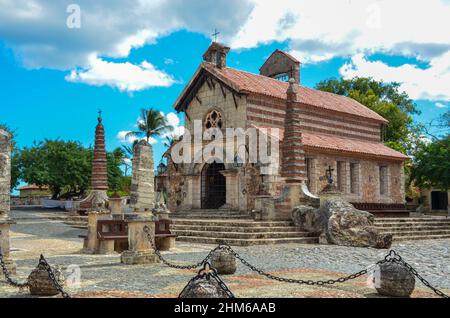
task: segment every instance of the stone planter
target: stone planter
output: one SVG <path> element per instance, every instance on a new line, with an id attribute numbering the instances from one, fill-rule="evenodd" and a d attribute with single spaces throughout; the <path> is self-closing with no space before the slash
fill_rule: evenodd
<path id="1" fill-rule="evenodd" d="M 218 250 L 211 255 L 211 266 L 215 269 L 217 270 L 218 274 L 225 275 L 235 274 L 237 267 L 236 260 L 235 256 L 226 251 Z"/>
<path id="2" fill-rule="evenodd" d="M 375 273 L 374 280 L 375 287 L 377 291 L 380 295 L 392 297 L 410 297 L 415 287 L 415 278 L 403 265 L 395 263 L 386 263 L 379 266 L 379 270 Z"/>

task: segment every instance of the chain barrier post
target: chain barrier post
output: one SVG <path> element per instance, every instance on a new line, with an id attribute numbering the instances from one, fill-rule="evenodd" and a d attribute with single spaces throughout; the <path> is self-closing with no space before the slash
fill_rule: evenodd
<path id="1" fill-rule="evenodd" d="M 182 291 L 179 296 L 179 298 L 236 298 L 232 292 L 220 277 L 218 274 L 216 269 L 212 267 L 208 261 L 204 263 L 203 267 L 194 278 L 191 279 Z"/>

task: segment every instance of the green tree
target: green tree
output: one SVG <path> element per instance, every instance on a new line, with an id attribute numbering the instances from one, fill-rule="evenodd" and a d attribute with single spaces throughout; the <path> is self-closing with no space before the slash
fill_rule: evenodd
<path id="1" fill-rule="evenodd" d="M 35 184 L 39 186 L 48 185 L 52 193 L 52 199 L 59 199 L 62 193 L 82 195 L 88 189 L 91 174 L 92 150 L 84 148 L 80 143 L 71 141 L 67 142 L 58 140 L 47 140 L 35 143 L 33 147 L 23 149 L 20 158 L 20 164 L 23 180 L 26 182 Z"/>
<path id="2" fill-rule="evenodd" d="M 445 138 L 428 143 L 424 143 L 415 154 L 413 162 L 411 178 L 418 187 L 427 188 L 438 188 L 444 191 L 450 190 L 450 135 L 447 135 Z"/>
<path id="3" fill-rule="evenodd" d="M 131 137 L 146 138 L 147 142 L 149 142 L 151 137 L 160 136 L 167 132 L 173 131 L 174 128 L 168 124 L 167 119 L 156 109 L 151 108 L 149 109 L 141 109 L 141 114 L 140 118 L 137 123 L 138 131 L 132 131 L 127 134 L 127 138 Z"/>
<path id="4" fill-rule="evenodd" d="M 15 129 L 11 129 L 8 125 L 4 124 L 0 124 L 0 129 L 2 129 L 8 132 L 11 136 L 11 191 L 19 185 L 19 182 L 21 177 L 21 173 L 19 164 L 20 150 L 18 147 L 16 142 L 17 132 Z"/>
<path id="5" fill-rule="evenodd" d="M 382 116 L 390 122 L 385 128 L 383 134 L 386 145 L 404 153 L 411 155 L 417 142 L 421 134 L 421 126 L 414 124 L 412 116 L 419 113 L 414 103 L 405 92 L 399 92 L 399 83 L 384 83 L 380 81 L 376 81 L 371 78 L 360 78 L 356 77 L 350 80 L 342 79 L 331 79 L 323 81 L 317 84 L 316 88 L 320 90 L 346 96 L 352 98 L 371 109 Z"/>
<path id="6" fill-rule="evenodd" d="M 119 166 L 124 165 L 125 153 L 121 148 L 117 148 L 112 152 L 107 153 L 108 180 L 108 184 L 109 190 L 115 193 L 122 190 L 123 182 L 122 177 L 123 179 L 123 173 Z"/>

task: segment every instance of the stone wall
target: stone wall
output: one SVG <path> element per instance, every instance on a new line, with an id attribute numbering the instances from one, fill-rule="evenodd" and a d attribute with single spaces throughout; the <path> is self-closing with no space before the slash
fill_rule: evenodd
<path id="1" fill-rule="evenodd" d="M 404 176 L 402 163 L 398 162 L 372 161 L 353 158 L 328 155 L 307 153 L 307 158 L 310 165 L 309 170 L 309 174 L 311 178 L 309 188 L 312 193 L 317 194 L 324 188 L 327 183 L 325 176 L 325 170 L 330 166 L 334 169 L 333 174 L 333 179 L 338 183 L 337 168 L 337 162 L 341 162 L 342 166 L 342 177 L 340 181 L 342 185 L 342 191 L 346 200 L 352 202 L 383 203 L 404 203 L 405 198 L 404 189 Z M 380 195 L 380 178 L 379 169 L 381 165 L 387 167 L 387 186 L 388 192 L 384 195 Z M 354 184 L 355 193 L 351 193 L 350 172 L 350 164 L 354 164 L 355 169 Z"/>
<path id="2" fill-rule="evenodd" d="M 351 115 L 335 113 L 331 110 L 325 110 L 312 106 L 304 104 L 298 104 L 300 116 L 302 120 L 302 131 L 306 132 L 331 134 L 336 136 L 353 138 L 368 141 L 378 142 L 381 140 L 380 127 L 379 123 L 367 121 L 362 122 L 360 118 L 356 118 Z M 247 108 L 247 116 L 249 123 L 259 126 L 268 126 L 284 129 L 284 122 L 286 106 L 286 101 L 273 98 L 252 95 L 247 98 L 248 105 Z"/>
<path id="3" fill-rule="evenodd" d="M 10 135 L 6 132 L 0 129 L 0 218 L 7 218 L 10 207 L 10 193 L 11 171 L 11 157 L 10 150 L 11 152 L 10 139 Z"/>
<path id="4" fill-rule="evenodd" d="M 194 120 L 203 120 L 205 116 L 210 110 L 214 109 L 219 110 L 224 118 L 224 127 L 231 128 L 246 128 L 246 100 L 244 96 L 240 98 L 236 96 L 236 100 L 238 107 L 235 105 L 232 93 L 223 86 L 223 93 L 221 87 L 216 81 L 215 85 L 210 88 L 206 82 L 199 90 L 197 94 L 198 99 L 194 97 L 187 110 L 187 116 L 185 116 L 185 128 L 192 133 L 194 126 Z"/>

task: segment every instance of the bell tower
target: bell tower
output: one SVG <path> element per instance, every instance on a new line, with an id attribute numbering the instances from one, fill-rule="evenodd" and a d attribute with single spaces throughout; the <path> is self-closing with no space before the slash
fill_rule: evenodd
<path id="1" fill-rule="evenodd" d="M 225 68 L 227 65 L 226 60 L 228 52 L 229 54 L 230 48 L 225 46 L 224 45 L 217 42 L 213 42 L 203 56 L 204 61 L 209 62 L 215 65 L 216 67 L 221 68 Z"/>

